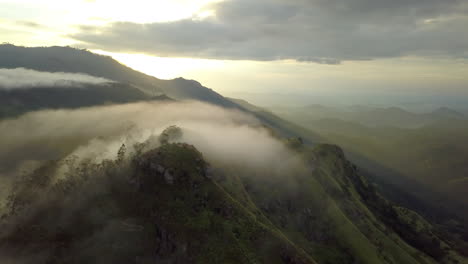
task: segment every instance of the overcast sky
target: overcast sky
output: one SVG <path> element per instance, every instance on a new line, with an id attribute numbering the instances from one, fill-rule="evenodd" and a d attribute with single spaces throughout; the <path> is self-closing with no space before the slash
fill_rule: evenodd
<path id="1" fill-rule="evenodd" d="M 468 95 L 468 0 L 228 0 L 222 1 L 168 0 L 150 1 L 72 0 L 68 1 L 48 0 L 0 0 L 0 41 L 29 46 L 44 45 L 72 45 L 111 55 L 129 66 L 161 78 L 185 77 L 199 80 L 207 86 L 228 95 L 243 93 L 308 93 L 312 94 L 355 93 L 416 93 Z"/>

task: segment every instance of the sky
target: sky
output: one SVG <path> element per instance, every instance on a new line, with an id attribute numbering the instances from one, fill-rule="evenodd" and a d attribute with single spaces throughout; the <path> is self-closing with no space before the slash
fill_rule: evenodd
<path id="1" fill-rule="evenodd" d="M 468 96 L 468 0 L 209 0 L 139 0 L 127 1 L 105 0 L 0 0 L 0 42 L 29 46 L 68 45 L 111 56 L 136 70 L 165 79 L 180 77 L 194 79 L 226 96 L 241 97 L 260 103 L 268 104 L 267 96 L 305 98 L 339 97 L 344 100 L 373 96 L 382 98 L 429 97 L 459 98 Z"/>

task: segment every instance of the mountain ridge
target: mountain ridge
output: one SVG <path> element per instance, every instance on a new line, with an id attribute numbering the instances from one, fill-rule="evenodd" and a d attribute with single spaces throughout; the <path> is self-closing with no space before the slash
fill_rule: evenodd
<path id="1" fill-rule="evenodd" d="M 188 80 L 180 77 L 172 80 L 164 80 L 138 72 L 118 62 L 109 56 L 99 55 L 86 50 L 58 46 L 50 47 L 37 47 L 33 48 L 16 46 L 9 44 L 0 45 L 0 68 L 16 68 L 21 67 L 40 71 L 57 72 L 86 73 L 93 76 L 106 78 L 123 83 L 131 83 L 142 90 L 151 95 L 159 95 L 163 93 L 172 98 L 180 100 L 187 99 L 197 100 L 214 103 L 228 107 L 235 107 L 235 105 L 226 100 L 221 96 L 210 89 L 203 86 L 198 82 L 193 80 Z"/>

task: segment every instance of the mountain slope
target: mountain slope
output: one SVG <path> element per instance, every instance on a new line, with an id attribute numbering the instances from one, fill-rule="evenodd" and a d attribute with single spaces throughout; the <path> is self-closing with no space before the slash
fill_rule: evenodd
<path id="1" fill-rule="evenodd" d="M 221 188 L 207 176 L 207 166 L 200 153 L 192 146 L 184 144 L 169 144 L 134 157 L 132 161 L 117 160 L 102 167 L 88 167 L 84 164 L 72 171 L 74 177 L 54 183 L 52 176 L 58 165 L 51 163 L 34 172 L 35 176 L 21 182 L 10 200 L 10 212 L 3 226 L 5 231 L 0 237 L 0 256 L 12 258 L 34 258 L 36 263 L 245 263 L 315 263 L 310 257 L 286 239 L 280 233 L 235 201 Z M 40 197 L 42 192 L 47 192 L 46 196 Z M 56 218 L 56 222 L 50 222 L 50 218 Z M 45 219 L 40 215 L 49 215 Z M 35 214 L 28 213 L 35 209 Z M 34 222 L 34 227 L 28 224 Z"/>
<path id="2" fill-rule="evenodd" d="M 315 131 L 328 141 L 341 145 L 348 151 L 358 154 L 396 171 L 404 178 L 400 180 L 405 184 L 405 178 L 422 184 L 431 189 L 445 194 L 453 199 L 455 203 L 466 204 L 465 181 L 468 170 L 466 159 L 468 155 L 467 135 L 468 129 L 468 122 L 451 120 L 441 121 L 415 129 L 405 129 L 390 127 L 368 127 L 358 124 L 337 119 L 323 119 L 316 121 L 311 121 L 305 124 L 310 129 Z M 393 182 L 397 184 L 399 180 L 395 178 Z M 379 172 L 372 169 L 373 173 Z"/>
<path id="3" fill-rule="evenodd" d="M 342 150 L 335 146 L 320 145 L 311 150 L 304 150 L 313 167 L 313 173 L 297 174 L 289 175 L 288 183 L 285 184 L 284 179 L 255 182 L 247 176 L 245 185 L 251 198 L 271 221 L 298 243 L 320 263 L 435 263 L 431 258 L 421 254 L 421 250 L 441 263 L 450 263 L 459 256 L 451 250 L 444 253 L 443 247 L 450 248 L 434 234 L 435 230 L 428 223 L 425 228 L 417 229 L 400 214 L 411 215 L 415 212 L 394 205 L 381 196 L 363 176 L 344 157 Z M 290 189 L 277 187 L 291 185 L 295 186 Z M 416 221 L 426 222 L 420 217 Z M 331 248 L 323 245 L 333 245 Z"/>
<path id="4" fill-rule="evenodd" d="M 172 80 L 161 80 L 134 70 L 119 63 L 110 57 L 95 54 L 85 50 L 81 50 L 68 47 L 43 47 L 31 48 L 21 47 L 5 44 L 0 46 L 0 68 L 17 68 L 21 67 L 40 71 L 59 72 L 83 73 L 94 76 L 105 78 L 123 83 L 129 83 L 153 96 L 163 94 L 175 99 L 184 100 L 189 99 L 212 103 L 226 107 L 235 107 L 235 105 L 210 89 L 202 86 L 196 81 L 179 78 Z"/>
<path id="5" fill-rule="evenodd" d="M 0 119 L 17 116 L 27 112 L 45 109 L 70 109 L 91 106 L 110 104 L 126 103 L 142 101 L 157 100 L 172 100 L 164 95 L 152 97 L 131 85 L 119 83 L 109 83 L 98 85 L 86 85 L 78 84 L 74 87 L 62 87 L 58 86 L 52 87 L 37 87 L 26 89 L 18 89 L 4 90 L 0 89 Z"/>
<path id="6" fill-rule="evenodd" d="M 313 107 L 318 110 L 302 114 L 296 111 L 286 113 L 280 112 L 280 116 L 303 126 L 321 136 L 324 142 L 328 142 L 341 145 L 355 162 L 376 176 L 398 186 L 404 190 L 437 207 L 446 209 L 454 215 L 467 215 L 466 183 L 468 148 L 466 136 L 468 132 L 468 122 L 464 116 L 455 111 L 445 108 L 441 108 L 427 114 L 412 114 L 418 127 L 408 128 L 398 127 L 398 124 L 386 123 L 386 125 L 364 125 L 346 111 L 331 110 L 326 107 Z M 386 116 L 387 112 L 383 111 L 376 118 L 380 115 L 382 120 L 387 120 Z M 364 107 L 359 107 L 360 111 L 365 111 Z"/>
<path id="7" fill-rule="evenodd" d="M 241 107 L 245 110 L 250 112 L 257 118 L 262 121 L 265 125 L 272 128 L 277 132 L 278 132 L 284 137 L 299 137 L 306 143 L 311 145 L 324 141 L 319 135 L 296 124 L 288 121 L 279 117 L 270 111 L 253 105 L 246 101 L 241 99 L 231 98 L 226 98 Z"/>

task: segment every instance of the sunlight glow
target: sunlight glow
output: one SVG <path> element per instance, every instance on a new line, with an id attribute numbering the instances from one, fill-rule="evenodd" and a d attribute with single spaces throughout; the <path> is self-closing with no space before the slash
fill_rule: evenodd
<path id="1" fill-rule="evenodd" d="M 224 67 L 225 62 L 218 60 L 183 58 L 167 58 L 150 56 L 143 54 L 113 53 L 100 50 L 92 50 L 92 52 L 98 53 L 104 55 L 110 56 L 122 63 L 132 68 L 152 76 L 163 79 L 171 79 L 179 77 L 185 77 L 193 71 L 208 70 L 218 69 Z"/>
<path id="2" fill-rule="evenodd" d="M 34 46 L 51 45 L 71 45 L 75 46 L 76 42 L 67 36 L 76 33 L 80 26 L 103 26 L 108 23 L 117 22 L 149 23 L 173 21 L 183 19 L 202 19 L 215 14 L 209 8 L 209 4 L 222 0 L 135 0 L 131 1 L 113 0 L 0 0 L 0 41 L 7 41 L 19 45 Z M 29 23 L 29 27 L 25 26 Z"/>
<path id="3" fill-rule="evenodd" d="M 145 23 L 171 21 L 192 17 L 197 17 L 198 11 L 206 14 L 206 10 L 201 11 L 202 7 L 210 3 L 219 2 L 219 0 L 137 0 L 130 1 L 116 0 L 69 0 L 65 1 L 59 0 L 0 0 L 0 4 L 6 4 L 24 7 L 25 6 L 33 7 L 38 5 L 45 6 L 53 13 L 63 18 L 67 18 L 67 21 L 78 23 L 95 23 L 98 21 L 104 22 L 117 21 L 125 21 L 139 23 Z M 47 16 L 41 16 L 42 20 L 46 20 Z"/>

